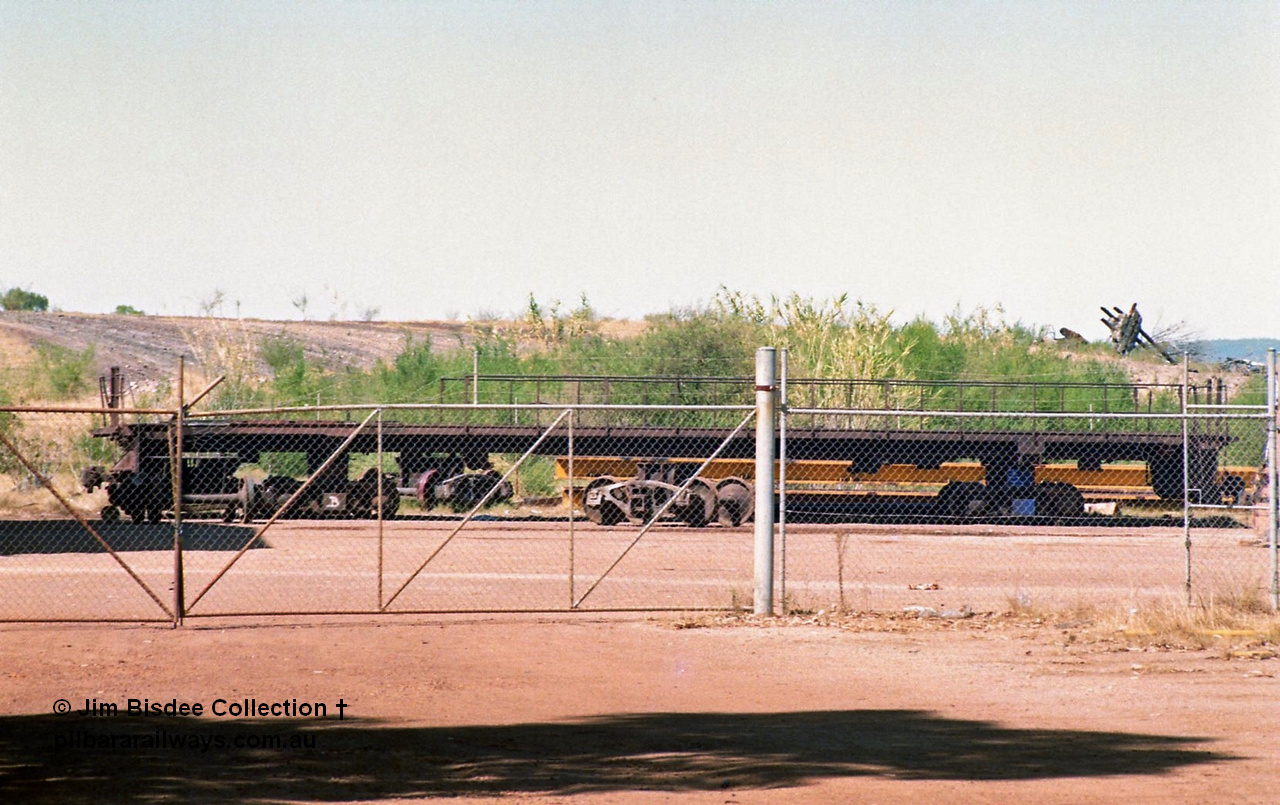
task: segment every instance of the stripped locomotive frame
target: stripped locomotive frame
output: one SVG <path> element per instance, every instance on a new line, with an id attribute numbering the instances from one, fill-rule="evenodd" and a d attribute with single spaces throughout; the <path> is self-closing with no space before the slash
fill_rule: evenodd
<path id="1" fill-rule="evenodd" d="M 544 456 L 637 457 L 634 477 L 599 476 L 588 480 L 580 500 L 585 517 L 599 524 L 641 523 L 658 514 L 697 527 L 714 522 L 735 527 L 753 517 L 753 477 L 692 478 L 695 465 L 670 459 L 700 459 L 718 449 L 722 459 L 752 458 L 755 438 L 720 427 L 684 427 L 632 421 L 599 426 L 579 425 L 571 442 L 566 433 L 548 434 L 538 425 L 427 424 L 383 421 L 376 435 L 348 421 L 240 420 L 218 421 L 201 418 L 182 423 L 182 504 L 220 510 L 225 519 L 247 521 L 272 517 L 393 517 L 403 496 L 417 500 L 424 510 L 440 503 L 466 509 L 487 498 L 494 503 L 511 499 L 514 489 L 493 470 L 490 456 L 528 451 Z M 1215 503 L 1239 497 L 1238 478 L 1218 474 L 1218 454 L 1233 439 L 1226 431 L 1185 434 L 1169 431 L 1071 430 L 1063 427 L 981 431 L 855 427 L 837 413 L 834 426 L 819 416 L 795 417 L 787 433 L 789 461 L 846 461 L 850 477 L 874 473 L 885 465 L 909 465 L 930 470 L 961 459 L 981 462 L 985 480 L 948 482 L 929 503 L 927 514 L 941 518 L 1008 517 L 1031 511 L 1042 517 L 1068 518 L 1085 513 L 1081 490 L 1063 481 L 1034 482 L 1034 469 L 1050 462 L 1074 462 L 1081 471 L 1114 462 L 1143 462 L 1154 494 L 1167 501 L 1184 499 L 1184 480 L 1194 502 Z M 90 467 L 81 474 L 87 492 L 105 486 L 109 500 L 103 519 L 125 515 L 135 522 L 158 521 L 173 505 L 170 455 L 174 452 L 175 423 L 125 423 L 115 414 L 92 435 L 117 442 L 123 456 L 112 468 Z M 571 386 L 580 403 L 586 382 L 608 390 L 624 383 L 674 384 L 675 402 L 696 383 L 718 395 L 749 387 L 739 378 L 490 377 L 465 379 L 509 384 L 534 382 L 536 398 L 546 406 L 542 386 Z M 849 396 L 883 390 L 886 411 L 890 394 L 918 395 L 921 411 L 932 385 L 919 381 L 803 380 L 794 382 L 798 398 L 834 388 Z M 304 485 L 297 478 L 279 473 L 254 481 L 241 468 L 259 463 L 264 453 L 304 453 L 309 485 L 285 511 L 280 511 Z M 397 455 L 398 474 L 382 474 L 372 467 L 356 479 L 349 478 L 350 454 L 380 451 Z M 965 388 L 975 388 L 998 411 L 997 394 L 1006 387 L 1025 389 L 1027 384 L 985 383 L 958 386 L 958 407 L 965 411 Z M 1221 381 L 1201 388 L 1147 387 L 1148 413 L 1154 393 L 1171 389 L 1224 402 Z M 119 408 L 124 380 L 116 369 L 101 383 L 105 407 Z M 1056 395 L 1065 413 L 1067 385 L 1031 385 L 1032 407 Z M 1136 386 L 1131 388 L 1134 414 L 1141 414 Z"/>
<path id="2" fill-rule="evenodd" d="M 416 497 L 426 507 L 438 502 L 477 503 L 501 480 L 488 463 L 491 454 L 531 451 L 540 455 L 622 456 L 704 457 L 724 441 L 723 458 L 747 458 L 754 454 L 753 436 L 729 438 L 729 429 L 650 426 L 576 428 L 572 449 L 565 434 L 546 435 L 540 426 L 381 423 L 382 450 L 398 455 L 399 475 L 384 474 L 380 484 L 374 468 L 355 480 L 348 478 L 348 452 L 374 453 L 380 437 L 342 421 L 192 421 L 183 424 L 183 503 L 221 507 L 226 517 L 248 521 L 270 517 L 377 517 L 395 516 L 401 495 Z M 1154 491 L 1163 499 L 1183 498 L 1183 436 L 1177 433 L 873 430 L 792 426 L 786 439 L 790 460 L 847 461 L 849 473 L 869 473 L 891 463 L 935 469 L 945 462 L 974 458 L 984 466 L 985 483 L 950 483 L 935 497 L 934 512 L 947 517 L 1016 515 L 1014 500 L 1032 499 L 1038 516 L 1073 517 L 1084 513 L 1080 492 L 1067 483 L 1028 484 L 1034 467 L 1050 461 L 1074 461 L 1083 469 L 1117 461 L 1145 461 Z M 599 523 L 640 522 L 662 508 L 674 496 L 668 515 L 696 527 L 715 521 L 733 527 L 751 518 L 752 478 L 691 479 L 687 464 L 659 460 L 642 462 L 636 478 L 601 477 L 589 482 L 582 504 L 588 518 Z M 111 508 L 137 522 L 158 520 L 173 505 L 169 458 L 174 429 L 173 423 L 118 423 L 93 433 L 118 443 L 124 457 L 110 470 L 93 466 L 82 473 L 86 489 L 106 486 Z M 1223 491 L 1218 473 L 1218 454 L 1232 438 L 1225 434 L 1192 434 L 1186 444 L 1188 485 L 1200 502 L 1218 503 Z M 259 463 L 263 452 L 306 452 L 308 473 L 319 473 L 289 511 L 278 511 L 303 484 L 293 477 L 278 475 L 255 481 L 237 474 L 243 465 Z M 511 486 L 504 483 L 490 499 L 511 498 Z"/>

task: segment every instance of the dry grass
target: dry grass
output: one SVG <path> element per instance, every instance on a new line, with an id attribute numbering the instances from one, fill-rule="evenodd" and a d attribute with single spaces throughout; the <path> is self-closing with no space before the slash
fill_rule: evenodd
<path id="1" fill-rule="evenodd" d="M 1228 658 L 1242 651 L 1268 651 L 1275 657 L 1275 648 L 1280 645 L 1280 614 L 1272 612 L 1263 592 L 1259 591 L 1232 596 L 1220 596 L 1215 600 L 1187 606 L 1178 604 L 1157 605 L 1125 612 L 1104 612 L 1099 614 L 1092 630 L 1100 639 L 1108 638 L 1143 647 L 1207 650 L 1219 650 Z"/>
<path id="2" fill-rule="evenodd" d="M 817 610 L 794 610 L 786 616 L 759 616 L 743 612 L 687 613 L 668 622 L 675 629 L 731 627 L 775 628 L 797 626 L 811 626 L 861 632 L 895 632 L 941 631 L 1038 633 L 1077 650 L 1117 651 L 1138 650 L 1204 651 L 1221 658 L 1265 660 L 1280 657 L 1280 613 L 1271 611 L 1268 591 L 1250 589 L 1238 594 L 1218 594 L 1214 599 L 1189 606 L 1172 601 L 1137 607 L 1081 605 L 1065 610 L 1038 610 L 1014 600 L 1003 612 L 841 612 L 836 608 Z"/>
<path id="3" fill-rule="evenodd" d="M 31 488 L 15 491 L 7 478 L 0 478 L 0 518 L 19 520 L 37 520 L 66 519 L 69 513 L 56 498 L 42 487 Z M 100 489 L 88 495 L 78 485 L 72 486 L 62 479 L 54 480 L 55 487 L 79 514 L 90 519 L 96 519 L 103 506 L 107 505 L 107 494 Z"/>

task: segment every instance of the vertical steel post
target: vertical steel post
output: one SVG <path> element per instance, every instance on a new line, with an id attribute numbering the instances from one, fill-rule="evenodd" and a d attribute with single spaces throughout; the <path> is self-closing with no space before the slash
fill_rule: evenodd
<path id="1" fill-rule="evenodd" d="M 754 566 L 754 614 L 771 614 L 773 610 L 774 468 L 775 439 L 774 428 L 776 379 L 776 349 L 771 347 L 759 347 L 756 354 L 755 373 L 756 412 Z"/>
<path id="2" fill-rule="evenodd" d="M 569 608 L 574 609 L 575 599 L 575 546 L 574 487 L 575 472 L 574 461 L 575 448 L 574 439 L 574 426 L 577 413 L 577 409 L 572 409 L 567 422 L 568 432 L 568 439 L 567 450 L 568 462 L 567 475 L 569 546 Z"/>
<path id="3" fill-rule="evenodd" d="M 376 457 L 377 469 L 377 492 L 375 496 L 376 507 L 378 543 L 378 558 L 377 601 L 379 609 L 381 609 L 383 597 L 384 557 L 384 530 L 383 523 L 384 485 L 383 474 L 384 470 L 383 453 L 383 412 L 380 407 L 377 411 L 377 453 Z"/>
<path id="4" fill-rule="evenodd" d="M 171 454 L 171 478 L 173 501 L 174 530 L 174 627 L 182 625 L 184 614 L 184 589 L 182 521 L 183 459 L 183 446 L 185 405 L 185 357 L 180 355 L 178 367 L 178 402 L 174 420 L 175 435 L 174 448 Z"/>
<path id="5" fill-rule="evenodd" d="M 1280 438 L 1277 434 L 1277 421 L 1280 417 L 1280 379 L 1277 375 L 1277 350 L 1273 348 L 1268 351 L 1268 405 L 1267 434 L 1269 505 L 1268 520 L 1269 546 L 1271 558 L 1271 575 L 1272 611 L 1280 611 L 1280 561 L 1278 561 L 1277 542 L 1278 513 L 1280 513 L 1280 481 L 1277 477 L 1277 468 L 1280 463 L 1277 455 L 1280 450 Z"/>
<path id="6" fill-rule="evenodd" d="M 787 545 L 786 522 L 787 501 L 786 493 L 787 451 L 787 400 L 788 350 L 784 348 L 780 354 L 780 389 L 778 407 L 779 429 L 779 448 L 777 481 L 778 489 L 779 583 L 780 612 L 783 616 L 787 615 L 788 604 L 786 589 L 787 577 L 786 573 Z"/>
<path id="7" fill-rule="evenodd" d="M 1189 607 L 1192 601 L 1192 543 L 1190 525 L 1189 449 L 1188 405 L 1189 353 L 1184 353 L 1182 380 L 1181 405 L 1182 452 L 1183 522 L 1185 553 L 1185 586 L 1186 602 Z"/>

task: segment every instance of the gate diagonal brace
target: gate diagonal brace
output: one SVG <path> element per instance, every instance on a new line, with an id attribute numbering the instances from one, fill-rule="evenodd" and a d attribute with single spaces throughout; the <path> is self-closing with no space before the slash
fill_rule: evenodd
<path id="1" fill-rule="evenodd" d="M 147 594 L 171 620 L 174 616 L 173 612 L 166 606 L 146 583 L 87 521 L 52 484 L 50 480 L 33 465 L 9 439 L 0 431 L 0 441 L 49 492 L 56 498 L 59 503 L 108 553 Z"/>
<path id="2" fill-rule="evenodd" d="M 537 449 L 572 411 L 572 409 L 565 409 L 556 419 L 509 469 L 502 477 L 465 516 L 446 538 L 401 585 L 379 609 L 385 612 L 391 604 L 418 576 L 426 567 L 437 556 L 489 501 L 509 478 Z"/>
<path id="3" fill-rule="evenodd" d="M 330 456 L 319 469 L 310 476 L 283 505 L 279 507 L 263 526 L 254 533 L 222 570 L 213 577 L 185 609 L 189 612 L 205 595 L 284 513 L 289 510 L 315 480 L 328 470 L 337 459 L 344 454 L 357 437 L 379 413 L 381 409 L 374 409 L 352 432 L 348 437 Z"/>
<path id="4" fill-rule="evenodd" d="M 671 495 L 665 503 L 659 508 L 631 542 L 614 561 L 571 607 L 578 610 L 582 603 L 622 561 L 626 556 L 651 529 L 673 504 L 680 494 L 686 491 L 701 474 L 737 436 L 756 415 L 754 409 L 744 419 L 721 443 L 717 448 L 680 487 L 676 494 Z"/>

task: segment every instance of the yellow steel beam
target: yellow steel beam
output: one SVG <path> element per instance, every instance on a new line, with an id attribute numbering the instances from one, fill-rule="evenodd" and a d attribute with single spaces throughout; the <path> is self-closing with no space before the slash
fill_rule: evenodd
<path id="1" fill-rule="evenodd" d="M 920 468 L 907 464 L 886 464 L 875 473 L 850 473 L 848 461 L 790 461 L 787 470 L 788 482 L 798 484 L 875 484 L 943 485 L 952 481 L 981 482 L 985 476 L 982 466 L 974 462 L 949 462 L 935 469 Z M 1081 470 L 1074 464 L 1049 464 L 1035 467 L 1035 482 L 1063 482 L 1080 488 L 1133 489 L 1151 486 L 1147 468 L 1144 464 L 1121 464 L 1105 465 L 1097 470 Z M 575 476 L 583 481 L 602 476 L 635 477 L 637 460 L 628 458 L 575 457 Z M 713 480 L 735 477 L 751 480 L 754 474 L 754 461 L 746 459 L 716 459 L 704 470 L 703 476 Z M 1220 470 L 1220 475 L 1230 474 L 1238 476 L 1248 485 L 1255 481 L 1258 469 L 1250 467 L 1228 467 Z M 567 480 L 567 458 L 561 457 L 556 460 L 556 478 Z M 672 459 L 672 463 L 701 464 L 697 459 Z"/>

